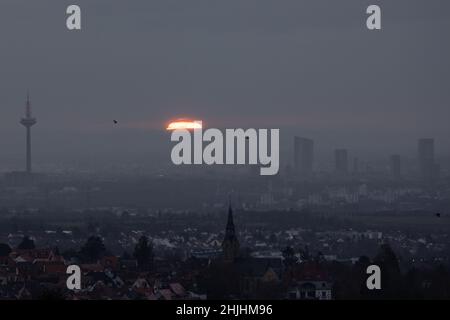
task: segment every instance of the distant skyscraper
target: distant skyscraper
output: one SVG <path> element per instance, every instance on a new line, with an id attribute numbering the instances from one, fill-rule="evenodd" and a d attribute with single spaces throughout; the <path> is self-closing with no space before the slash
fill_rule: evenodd
<path id="1" fill-rule="evenodd" d="M 356 157 L 354 157 L 353 160 L 353 174 L 358 174 L 359 170 L 359 159 Z"/>
<path id="2" fill-rule="evenodd" d="M 396 154 L 395 155 L 391 155 L 390 160 L 390 168 L 391 176 L 395 179 L 399 179 L 401 176 L 401 160 L 400 155 Z"/>
<path id="3" fill-rule="evenodd" d="M 233 212 L 230 203 L 228 211 L 228 218 L 225 233 L 224 239 L 222 243 L 222 247 L 223 257 L 225 261 L 232 262 L 238 257 L 240 245 L 236 235 L 234 223 L 233 218 Z"/>
<path id="4" fill-rule="evenodd" d="M 422 138 L 424 139 L 419 139 L 418 144 L 418 156 L 419 168 L 420 174 L 423 180 L 428 181 L 432 180 L 435 175 L 436 167 L 435 160 L 434 139 L 430 138 Z"/>
<path id="5" fill-rule="evenodd" d="M 335 167 L 336 173 L 341 174 L 347 174 L 348 172 L 348 151 L 345 149 L 336 149 L 335 152 Z"/>
<path id="6" fill-rule="evenodd" d="M 299 173 L 307 175 L 312 173 L 313 169 L 313 164 L 314 144 L 313 140 L 305 138 L 299 137 L 294 137 L 294 163 L 295 171 Z"/>
<path id="7" fill-rule="evenodd" d="M 31 127 L 37 122 L 35 118 L 32 117 L 30 100 L 29 98 L 29 94 L 27 94 L 26 108 L 25 113 L 25 117 L 21 119 L 20 123 L 26 128 L 26 171 L 27 173 L 31 173 L 32 169 L 31 156 Z"/>

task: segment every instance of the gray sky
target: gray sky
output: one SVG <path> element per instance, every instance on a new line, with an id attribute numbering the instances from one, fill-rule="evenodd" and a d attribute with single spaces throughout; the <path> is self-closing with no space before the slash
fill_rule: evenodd
<path id="1" fill-rule="evenodd" d="M 348 147 L 360 153 L 413 152 L 418 137 L 436 137 L 439 154 L 447 154 L 450 149 L 450 41 L 450 2 L 446 0 L 398 0 L 394 1 L 328 0 L 156 0 L 70 0 L 1 0 L 0 5 L 0 149 L 0 167 L 23 157 L 24 129 L 17 123 L 23 112 L 26 90 L 30 89 L 37 125 L 33 127 L 35 160 L 43 162 L 63 162 L 69 159 L 144 159 L 152 155 L 152 145 L 164 146 L 169 139 L 162 129 L 169 119 L 186 116 L 202 119 L 211 127 L 231 127 L 281 128 L 287 141 L 292 133 L 312 137 L 325 154 L 336 147 Z M 83 12 L 83 30 L 79 32 L 66 31 L 66 6 L 79 3 Z M 365 10 L 370 3 L 382 6 L 382 31 L 368 31 L 365 26 Z M 119 126 L 112 126 L 112 119 L 119 119 Z"/>

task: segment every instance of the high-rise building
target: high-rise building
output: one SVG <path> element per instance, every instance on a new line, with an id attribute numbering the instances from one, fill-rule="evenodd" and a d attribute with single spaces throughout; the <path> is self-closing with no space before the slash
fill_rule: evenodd
<path id="1" fill-rule="evenodd" d="M 335 169 L 336 173 L 344 175 L 348 173 L 348 167 L 349 169 L 348 160 L 348 153 L 347 149 L 336 149 L 335 152 Z"/>
<path id="2" fill-rule="evenodd" d="M 390 156 L 390 171 L 392 178 L 397 179 L 399 179 L 401 176 L 401 159 L 400 155 L 396 154 Z"/>
<path id="3" fill-rule="evenodd" d="M 430 138 L 423 138 L 418 140 L 418 156 L 419 170 L 421 177 L 424 181 L 430 181 L 434 179 L 436 171 L 434 141 L 434 139 Z"/>
<path id="4" fill-rule="evenodd" d="M 26 108 L 25 113 L 25 117 L 21 119 L 20 123 L 26 128 L 26 172 L 30 175 L 32 170 L 31 149 L 31 127 L 37 122 L 35 118 L 32 117 L 31 109 L 31 105 L 30 101 L 29 94 L 27 94 Z"/>
<path id="5" fill-rule="evenodd" d="M 223 259 L 228 262 L 232 262 L 238 257 L 239 253 L 240 245 L 238 240 L 236 234 L 233 218 L 233 212 L 230 203 L 228 211 L 228 218 L 225 233 L 224 239 L 222 243 L 222 247 Z"/>
<path id="6" fill-rule="evenodd" d="M 358 174 L 359 172 L 359 159 L 356 157 L 354 157 L 353 160 L 353 168 L 352 173 L 354 174 Z"/>
<path id="7" fill-rule="evenodd" d="M 313 169 L 313 164 L 314 144 L 313 140 L 305 138 L 299 137 L 294 137 L 294 167 L 296 172 L 301 174 L 308 175 L 312 173 Z"/>

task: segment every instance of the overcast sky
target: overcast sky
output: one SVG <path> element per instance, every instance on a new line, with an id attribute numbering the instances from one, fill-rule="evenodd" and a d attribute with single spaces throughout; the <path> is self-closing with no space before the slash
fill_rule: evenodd
<path id="1" fill-rule="evenodd" d="M 168 120 L 180 117 L 202 119 L 208 126 L 225 127 L 281 128 L 285 138 L 295 134 L 313 138 L 318 148 L 331 153 L 334 147 L 347 147 L 358 152 L 412 152 L 419 137 L 435 137 L 440 154 L 448 154 L 450 149 L 450 0 L 398 0 L 394 1 L 322 0 L 83 0 L 0 0 L 0 166 L 24 156 L 24 129 L 17 123 L 23 113 L 26 91 L 30 90 L 34 112 L 39 122 L 33 129 L 35 160 L 45 162 L 63 162 L 70 158 L 106 159 L 149 156 L 153 145 L 167 143 L 169 138 L 162 130 Z M 70 32 L 65 28 L 66 6 L 77 3 L 82 7 L 82 31 Z M 368 31 L 365 25 L 368 4 L 379 4 L 382 8 L 382 31 Z M 112 119 L 118 119 L 119 125 L 113 126 Z"/>

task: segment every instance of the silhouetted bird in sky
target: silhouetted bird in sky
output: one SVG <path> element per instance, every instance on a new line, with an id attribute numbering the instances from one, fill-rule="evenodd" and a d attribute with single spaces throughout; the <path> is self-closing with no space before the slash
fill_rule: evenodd
<path id="1" fill-rule="evenodd" d="M 118 121 L 117 120 L 113 120 L 114 124 L 118 124 Z"/>
<path id="2" fill-rule="evenodd" d="M 440 213 L 436 213 L 436 217 L 440 218 L 441 216 L 441 214 Z"/>

